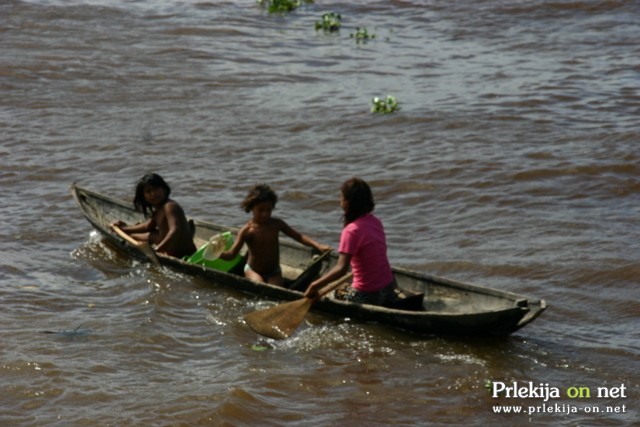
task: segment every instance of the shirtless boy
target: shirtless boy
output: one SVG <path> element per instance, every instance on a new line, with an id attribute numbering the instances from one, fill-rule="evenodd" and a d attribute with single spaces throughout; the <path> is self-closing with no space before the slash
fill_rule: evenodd
<path id="1" fill-rule="evenodd" d="M 277 194 L 268 186 L 261 183 L 252 188 L 242 204 L 246 213 L 252 212 L 252 217 L 240 230 L 233 246 L 227 251 L 220 255 L 221 259 L 231 260 L 238 254 L 244 243 L 248 245 L 249 255 L 245 270 L 245 277 L 254 281 L 283 286 L 284 282 L 279 262 L 279 233 L 281 232 L 295 240 L 307 246 L 312 247 L 322 252 L 331 250 L 330 246 L 321 244 L 292 228 L 282 219 L 271 217 L 277 201 Z"/>

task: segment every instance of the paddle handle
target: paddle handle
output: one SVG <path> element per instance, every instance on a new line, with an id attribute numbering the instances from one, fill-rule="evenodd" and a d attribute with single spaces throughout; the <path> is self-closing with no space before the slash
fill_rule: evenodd
<path id="1" fill-rule="evenodd" d="M 350 272 L 349 273 L 345 275 L 331 283 L 319 290 L 317 295 L 316 300 L 320 299 L 323 296 L 327 294 L 341 285 L 352 278 L 353 274 L 354 273 Z"/>
<path id="2" fill-rule="evenodd" d="M 112 225 L 112 229 L 121 237 L 132 245 L 140 250 L 148 258 L 156 265 L 160 266 L 161 264 L 155 253 L 151 247 L 148 242 L 141 242 L 135 239 L 131 236 L 125 232 L 117 225 Z"/>

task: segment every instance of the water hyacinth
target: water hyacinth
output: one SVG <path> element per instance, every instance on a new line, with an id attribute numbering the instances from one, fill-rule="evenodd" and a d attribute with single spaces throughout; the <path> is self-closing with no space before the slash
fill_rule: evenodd
<path id="1" fill-rule="evenodd" d="M 258 0 L 258 3 L 262 6 L 267 6 L 269 13 L 287 13 L 292 11 L 299 7 L 303 3 L 313 3 L 313 0 Z"/>
<path id="2" fill-rule="evenodd" d="M 360 43 L 361 42 L 366 42 L 367 40 L 375 38 L 377 36 L 374 34 L 369 34 L 367 28 L 365 27 L 356 27 L 356 31 L 355 33 L 351 33 L 351 37 L 356 39 L 356 42 Z"/>
<path id="3" fill-rule="evenodd" d="M 331 13 L 326 13 L 322 15 L 322 19 L 315 23 L 316 32 L 321 29 L 327 32 L 331 32 L 338 31 L 340 28 L 342 23 L 341 20 L 341 15 L 333 12 L 329 12 Z"/>
<path id="4" fill-rule="evenodd" d="M 400 110 L 399 103 L 394 96 L 389 95 L 383 99 L 375 96 L 372 100 L 371 112 L 374 113 L 389 114 Z"/>

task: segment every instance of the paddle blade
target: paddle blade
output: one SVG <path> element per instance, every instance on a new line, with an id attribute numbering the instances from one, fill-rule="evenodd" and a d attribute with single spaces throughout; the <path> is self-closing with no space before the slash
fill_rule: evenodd
<path id="1" fill-rule="evenodd" d="M 112 229 L 121 237 L 139 250 L 150 260 L 157 266 L 162 266 L 155 252 L 148 242 L 142 242 L 138 241 L 124 231 L 116 225 L 112 225 Z"/>
<path id="2" fill-rule="evenodd" d="M 148 242 L 142 242 L 137 245 L 137 246 L 141 251 L 148 259 L 152 261 L 152 263 L 158 266 L 162 265 L 161 264 L 155 252 Z"/>
<path id="3" fill-rule="evenodd" d="M 278 305 L 265 309 L 252 312 L 245 315 L 244 318 L 248 325 L 257 333 L 264 336 L 276 339 L 283 339 L 289 337 L 297 328 L 302 321 L 312 305 L 313 301 L 308 298 L 301 299 Z"/>

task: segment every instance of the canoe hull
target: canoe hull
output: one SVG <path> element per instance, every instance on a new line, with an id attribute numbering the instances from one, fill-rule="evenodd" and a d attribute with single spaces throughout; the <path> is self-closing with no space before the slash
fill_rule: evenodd
<path id="1" fill-rule="evenodd" d="M 366 322 L 373 322 L 422 334 L 455 335 L 506 335 L 514 332 L 537 318 L 546 308 L 545 300 L 532 300 L 521 295 L 456 281 L 406 269 L 393 268 L 399 287 L 409 292 L 424 294 L 421 310 L 404 310 L 350 302 L 336 299 L 331 294 L 314 305 L 311 309 Z M 109 225 L 116 220 L 123 220 L 128 223 L 135 223 L 144 219 L 129 203 L 79 187 L 73 184 L 71 191 L 85 217 L 102 236 L 116 248 L 131 256 L 144 260 L 146 256 L 112 231 Z M 162 254 L 158 254 L 161 265 L 191 275 L 203 278 L 213 285 L 226 287 L 262 298 L 288 301 L 302 298 L 302 292 L 295 290 L 246 280 L 242 272 L 243 262 L 230 272 L 219 271 Z M 337 262 L 337 256 L 333 254 L 320 260 L 312 249 L 289 240 L 282 240 L 280 245 L 281 259 L 286 285 L 301 289 Z M 237 233 L 238 229 L 193 219 L 195 227 L 195 242 L 205 242 L 213 235 L 227 231 Z"/>

